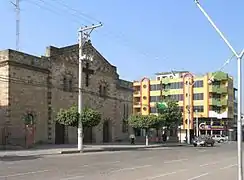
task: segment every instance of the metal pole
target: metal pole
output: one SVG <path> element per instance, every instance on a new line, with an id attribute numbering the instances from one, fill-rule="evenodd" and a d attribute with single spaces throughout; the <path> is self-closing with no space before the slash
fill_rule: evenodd
<path id="1" fill-rule="evenodd" d="M 78 80 L 79 78 L 78 87 L 78 113 L 81 114 L 82 112 L 82 74 L 83 66 L 82 68 L 83 56 L 83 32 L 81 29 L 79 32 L 79 65 Z M 82 152 L 83 150 L 83 128 L 82 123 L 79 119 L 78 124 L 78 150 Z"/>
<path id="2" fill-rule="evenodd" d="M 198 113 L 197 109 L 195 112 L 196 114 L 196 135 L 198 138 L 199 134 L 199 127 L 198 116 L 197 112 Z"/>
<path id="3" fill-rule="evenodd" d="M 238 180 L 243 180 L 243 173 L 242 154 L 242 123 L 241 116 L 242 100 L 241 102 L 242 96 L 242 84 L 241 80 L 242 76 L 241 65 L 241 61 L 244 51 L 242 51 L 239 55 L 231 45 L 229 42 L 211 19 L 209 15 L 206 12 L 201 6 L 199 2 L 199 0 L 195 0 L 195 2 L 198 7 L 211 24 L 227 45 L 229 48 L 237 58 L 238 64 L 238 123 L 237 121 L 238 137 L 237 139 L 238 143 Z"/>
<path id="4" fill-rule="evenodd" d="M 78 80 L 79 78 L 78 87 L 78 112 L 81 116 L 82 110 L 82 78 L 83 80 L 82 76 L 83 72 L 82 74 L 83 68 L 82 63 L 84 58 L 83 51 L 83 46 L 85 42 L 90 35 L 91 33 L 94 29 L 102 26 L 102 23 L 101 23 L 97 25 L 88 26 L 81 28 L 80 27 L 79 34 L 79 65 Z M 83 127 L 82 123 L 79 118 L 78 125 L 78 151 L 83 152 Z M 87 31 L 91 31 L 90 32 L 86 33 Z"/>
<path id="5" fill-rule="evenodd" d="M 242 123 L 241 112 L 242 104 L 241 100 L 242 94 L 242 84 L 241 79 L 242 75 L 241 66 L 241 56 L 239 56 L 237 60 L 238 60 L 238 122 L 237 126 L 238 134 L 238 166 L 238 180 L 243 180 L 243 171 L 242 154 Z"/>
<path id="6" fill-rule="evenodd" d="M 187 127 L 187 143 L 190 144 L 190 117 L 191 113 L 190 115 L 191 110 L 189 109 L 191 109 L 190 104 L 190 82 L 188 79 L 188 112 Z"/>

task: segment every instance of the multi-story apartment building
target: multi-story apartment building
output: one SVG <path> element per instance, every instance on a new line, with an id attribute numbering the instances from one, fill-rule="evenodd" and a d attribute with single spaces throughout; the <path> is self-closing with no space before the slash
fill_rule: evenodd
<path id="1" fill-rule="evenodd" d="M 133 113 L 141 113 L 143 116 L 151 113 L 157 113 L 157 110 L 155 106 L 157 102 L 167 99 L 171 99 L 177 101 L 182 111 L 183 115 L 182 129 L 187 130 L 187 120 L 190 119 L 190 123 L 191 135 L 193 135 L 196 124 L 196 118 L 198 119 L 200 131 L 201 134 L 221 134 L 226 132 L 234 117 L 234 102 L 233 79 L 226 73 L 222 72 L 208 73 L 202 76 L 194 75 L 187 71 L 179 71 L 175 72 L 171 72 L 157 73 L 155 79 L 144 78 L 139 81 L 134 81 L 133 85 L 134 89 L 133 99 L 134 103 L 133 108 Z"/>

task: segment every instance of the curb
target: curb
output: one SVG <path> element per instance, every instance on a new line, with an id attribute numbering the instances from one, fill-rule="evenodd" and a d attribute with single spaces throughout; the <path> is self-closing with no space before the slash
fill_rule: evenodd
<path id="1" fill-rule="evenodd" d="M 166 145 L 150 146 L 134 147 L 112 147 L 110 148 L 108 147 L 96 149 L 85 149 L 84 148 L 83 153 L 94 152 L 105 152 L 120 151 L 124 151 L 135 150 L 152 148 L 167 147 L 177 147 L 186 146 L 187 148 L 187 145 L 181 144 L 176 144 L 174 145 Z M 81 153 L 81 151 L 77 150 L 63 150 L 65 151 L 61 151 L 60 154 L 70 154 Z"/>

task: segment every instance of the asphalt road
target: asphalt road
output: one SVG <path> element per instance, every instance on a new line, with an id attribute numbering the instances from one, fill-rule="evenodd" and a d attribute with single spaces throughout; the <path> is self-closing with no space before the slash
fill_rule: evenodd
<path id="1" fill-rule="evenodd" d="M 0 163 L 0 180 L 41 180 L 45 179 L 50 180 L 161 180 L 159 179 L 166 180 L 200 180 L 219 179 L 224 180 L 237 179 L 237 167 L 236 144 L 222 144 L 215 147 L 206 147 L 201 148 L 187 147 L 159 148 L 153 149 L 128 151 L 124 152 L 114 152 L 92 153 L 81 155 L 81 154 L 48 156 L 10 157 L 1 158 Z"/>

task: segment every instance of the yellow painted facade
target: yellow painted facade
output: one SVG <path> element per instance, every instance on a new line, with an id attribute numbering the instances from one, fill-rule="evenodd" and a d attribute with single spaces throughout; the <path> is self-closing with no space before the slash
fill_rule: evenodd
<path id="1" fill-rule="evenodd" d="M 173 77 L 168 73 L 158 74 L 154 80 L 152 80 L 145 78 L 139 81 L 134 81 L 134 109 L 133 113 L 140 113 L 143 115 L 154 114 L 158 114 L 155 106 L 157 102 L 163 101 L 166 99 L 171 99 L 177 101 L 182 111 L 183 115 L 183 128 L 187 130 L 187 120 L 190 116 L 190 129 L 194 128 L 193 120 L 197 117 L 202 118 L 224 118 L 233 119 L 234 113 L 232 109 L 234 109 L 233 96 L 233 79 L 226 74 L 227 73 L 219 72 L 214 74 L 212 73 L 208 73 L 202 76 L 195 76 L 188 72 L 178 72 L 177 77 Z M 214 77 L 213 83 L 209 84 L 209 78 Z M 189 113 L 188 109 L 190 108 L 190 113 Z"/>

